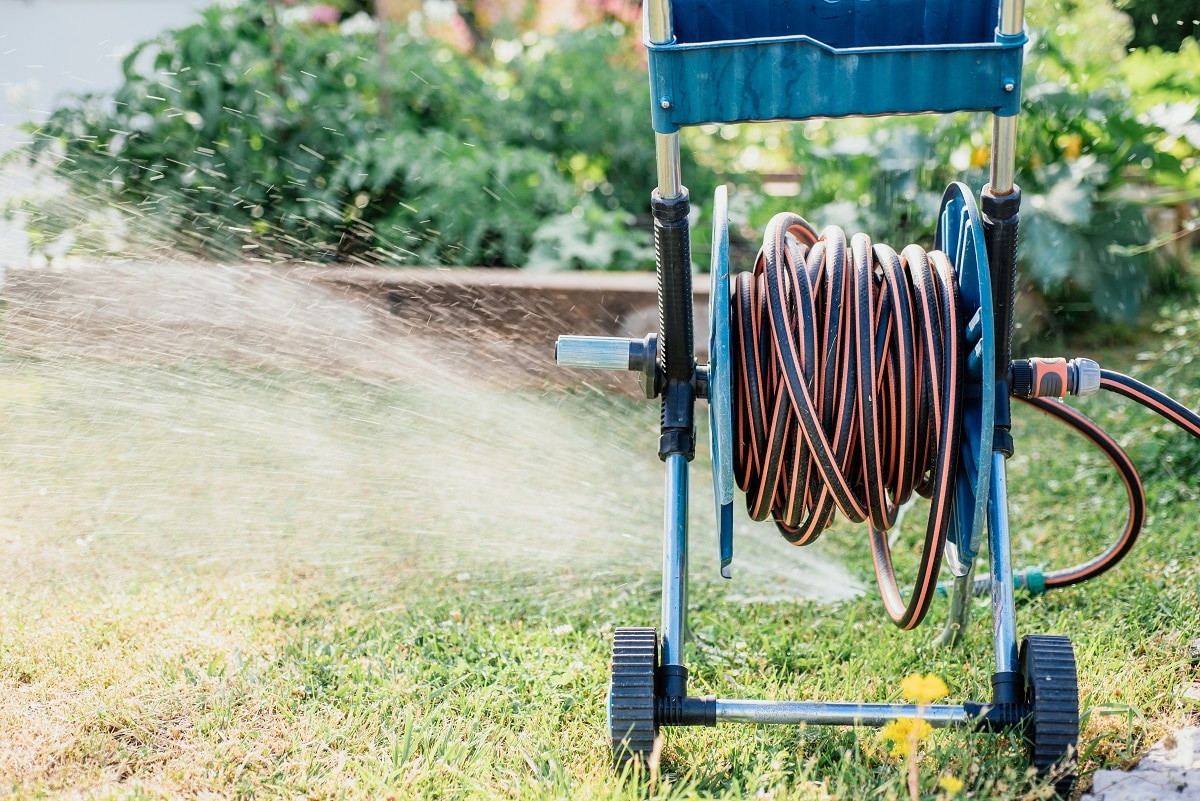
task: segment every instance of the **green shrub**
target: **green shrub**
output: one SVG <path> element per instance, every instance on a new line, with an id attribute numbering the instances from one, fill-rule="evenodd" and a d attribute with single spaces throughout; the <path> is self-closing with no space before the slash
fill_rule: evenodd
<path id="1" fill-rule="evenodd" d="M 54 156 L 57 171 L 78 191 L 128 212 L 133 229 L 209 258 L 256 258 L 427 264 L 521 265 L 537 239 L 544 264 L 552 237 L 540 229 L 573 212 L 591 238 L 599 227 L 634 239 L 629 247 L 611 249 L 611 268 L 645 265 L 647 232 L 626 230 L 628 219 L 613 210 L 645 208 L 653 181 L 653 139 L 646 112 L 648 95 L 644 72 L 612 58 L 626 32 L 614 24 L 547 38 L 528 37 L 507 62 L 480 63 L 436 40 L 396 35 L 381 66 L 374 36 L 316 24 L 275 25 L 265 3 L 251 2 L 205 10 L 197 23 L 141 44 L 124 62 L 124 83 L 113 98 L 93 97 L 63 104 L 35 134 L 34 154 Z"/>
<path id="2" fill-rule="evenodd" d="M 466 55 L 437 40 L 390 32 L 386 63 L 381 63 L 374 36 L 311 23 L 274 26 L 265 0 L 206 10 L 197 24 L 144 43 L 125 61 L 125 82 L 115 97 L 73 101 L 56 110 L 35 138 L 35 152 L 54 155 L 58 171 L 77 189 L 127 213 L 132 229 L 208 257 L 423 263 L 629 268 L 651 265 L 646 201 L 656 178 L 647 81 L 628 28 L 617 21 L 548 37 L 527 33 Z M 1200 191 L 1195 83 L 1200 57 L 1194 41 L 1176 53 L 1126 51 L 1129 25 L 1107 2 L 1076 8 L 1034 3 L 1018 151 L 1018 181 L 1023 188 L 1021 268 L 1063 317 L 1097 311 L 1113 320 L 1131 320 L 1154 275 L 1142 188 L 1169 187 L 1185 199 Z M 835 222 L 895 244 L 929 241 L 941 192 L 950 180 L 964 180 L 976 190 L 986 182 L 990 117 L 981 114 L 692 129 L 684 132 L 683 176 L 699 212 L 707 208 L 718 175 L 746 190 L 733 197 L 742 244 L 779 207 L 799 210 L 819 224 Z M 756 170 L 794 169 L 801 175 L 798 197 L 764 198 Z M 56 212 L 34 218 L 35 242 L 45 244 L 70 223 Z M 695 230 L 697 262 L 704 267 L 707 220 Z"/>
<path id="3" fill-rule="evenodd" d="M 1133 27 L 1132 46 L 1139 48 L 1157 47 L 1166 50 L 1177 50 L 1190 37 L 1195 37 L 1200 30 L 1200 13 L 1194 0 L 1123 0 L 1119 6 L 1131 19 Z"/>

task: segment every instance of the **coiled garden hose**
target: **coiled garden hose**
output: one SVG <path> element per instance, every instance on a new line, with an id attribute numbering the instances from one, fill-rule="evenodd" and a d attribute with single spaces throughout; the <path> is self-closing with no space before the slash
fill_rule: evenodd
<path id="1" fill-rule="evenodd" d="M 753 520 L 772 518 L 785 537 L 797 545 L 813 542 L 832 522 L 837 510 L 854 522 L 868 521 L 872 556 L 885 609 L 896 624 L 908 630 L 922 622 L 934 594 L 950 523 L 959 450 L 966 344 L 956 276 L 947 256 L 910 245 L 899 254 L 859 233 L 848 244 L 843 230 L 830 226 L 820 234 L 800 216 L 783 213 L 771 220 L 753 271 L 740 274 L 731 292 L 734 412 L 734 473 Z M 932 500 L 915 586 L 907 603 L 895 579 L 886 532 L 895 524 L 899 507 L 915 492 Z"/>
<path id="2" fill-rule="evenodd" d="M 956 272 L 945 254 L 909 244 L 900 254 L 860 233 L 848 242 L 842 229 L 830 225 L 820 233 L 799 215 L 782 213 L 771 220 L 753 270 L 738 274 L 731 290 L 734 474 L 753 520 L 772 518 L 785 538 L 798 545 L 813 543 L 841 511 L 851 522 L 866 522 L 877 581 L 888 614 L 899 627 L 911 630 L 923 620 L 934 595 L 950 525 L 959 452 L 967 346 Z M 1013 361 L 1010 380 L 1013 396 L 1074 429 L 1104 453 L 1125 483 L 1130 510 L 1121 535 L 1101 555 L 1065 569 L 1025 572 L 1023 581 L 1032 592 L 1065 587 L 1097 577 L 1117 564 L 1133 548 L 1146 518 L 1146 496 L 1138 470 L 1123 449 L 1091 419 L 1055 398 L 1102 389 L 1129 397 L 1200 439 L 1200 416 L 1164 394 L 1128 376 L 1104 369 L 1082 380 L 1074 361 L 1036 359 Z M 898 510 L 914 492 L 932 501 L 915 581 L 907 602 L 898 587 L 886 532 L 896 524 Z M 955 583 L 958 590 L 987 591 L 990 579 L 967 576 Z"/>

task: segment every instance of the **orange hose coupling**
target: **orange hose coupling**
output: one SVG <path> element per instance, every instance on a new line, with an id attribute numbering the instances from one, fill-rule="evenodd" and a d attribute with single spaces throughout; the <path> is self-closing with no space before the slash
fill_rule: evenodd
<path id="1" fill-rule="evenodd" d="M 1012 395 L 1024 398 L 1040 397 L 1063 398 L 1067 395 L 1085 396 L 1095 393 L 1100 388 L 1100 367 L 1095 361 L 1084 358 L 1065 359 L 1059 358 L 1034 358 L 1011 361 L 1009 369 L 1009 387 Z"/>

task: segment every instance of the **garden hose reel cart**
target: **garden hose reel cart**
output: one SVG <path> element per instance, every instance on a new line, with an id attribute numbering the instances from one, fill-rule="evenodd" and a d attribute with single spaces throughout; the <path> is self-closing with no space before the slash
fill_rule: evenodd
<path id="1" fill-rule="evenodd" d="M 867 725 L 918 716 L 933 726 L 1011 727 L 1024 723 L 1038 770 L 1058 770 L 1060 791 L 1069 787 L 1079 719 L 1075 661 L 1069 639 L 1059 636 L 1017 636 L 1005 472 L 1013 441 L 1009 432 L 1010 358 L 1019 191 L 1015 184 L 1015 140 L 1024 42 L 1023 0 L 647 0 L 644 11 L 658 185 L 652 196 L 660 308 L 660 331 L 641 340 L 561 336 L 555 349 L 560 366 L 637 370 L 647 397 L 663 404 L 659 452 L 667 468 L 661 628 L 619 628 L 615 635 L 609 705 L 609 728 L 618 764 L 647 759 L 661 727 L 725 723 Z M 731 576 L 735 481 L 760 508 L 755 517 L 773 516 L 786 537 L 803 544 L 838 511 L 871 522 L 885 603 L 899 626 L 913 628 L 925 614 L 943 557 L 956 577 L 955 590 L 969 592 L 982 537 L 988 535 L 995 657 L 992 699 L 953 705 L 755 700 L 689 696 L 683 656 L 687 603 L 689 464 L 695 452 L 694 406 L 699 398 L 708 402 L 721 573 Z M 708 364 L 695 361 L 687 195 L 680 173 L 679 129 L 688 125 L 980 110 L 994 114 L 990 180 L 979 200 L 961 183 L 945 190 L 932 253 L 906 248 L 901 255 L 859 237 L 848 243 L 793 216 L 773 221 L 754 271 L 730 277 L 725 188 L 714 197 Z M 906 602 L 891 573 L 884 529 L 899 503 L 892 480 L 933 499 L 923 577 Z M 1077 361 L 1050 371 L 1084 389 L 1094 382 L 1094 364 Z M 904 471 L 905 446 L 928 461 L 907 479 L 871 479 Z M 921 408 L 934 422 L 895 423 L 887 409 Z M 827 351 L 839 356 L 824 368 L 811 361 Z M 846 479 L 847 458 L 868 478 Z M 855 398 L 839 412 L 831 406 L 834 395 Z"/>

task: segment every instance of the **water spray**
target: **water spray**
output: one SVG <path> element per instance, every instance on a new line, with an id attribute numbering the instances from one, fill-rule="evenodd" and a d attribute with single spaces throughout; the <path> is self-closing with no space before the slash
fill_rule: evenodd
<path id="1" fill-rule="evenodd" d="M 1013 182 L 1023 45 L 1023 0 L 976 4 L 930 0 L 921 19 L 902 3 L 820 3 L 815 0 L 772 0 L 719 4 L 704 0 L 648 0 L 645 17 L 659 183 L 652 197 L 660 303 L 660 330 L 641 339 L 560 337 L 556 353 L 560 366 L 636 370 L 647 397 L 662 402 L 659 453 L 667 468 L 661 628 L 623 627 L 615 633 L 607 716 L 617 766 L 648 761 L 661 728 L 726 723 L 882 726 L 899 718 L 919 716 L 934 727 L 1023 728 L 1033 764 L 1064 796 L 1073 785 L 1079 724 L 1078 684 L 1073 645 L 1065 635 L 1028 634 L 1018 641 L 1014 594 L 1018 584 L 1044 591 L 1089 580 L 1112 568 L 1133 547 L 1145 518 L 1145 494 L 1135 466 L 1114 439 L 1060 399 L 1105 390 L 1127 396 L 1200 438 L 1200 417 L 1160 392 L 1086 359 L 1011 359 L 1020 190 Z M 779 701 L 689 696 L 682 647 L 686 628 L 688 467 L 696 452 L 694 406 L 699 398 L 708 402 L 721 574 L 731 577 L 735 488 L 743 491 L 751 519 L 772 519 L 789 542 L 812 543 L 840 514 L 866 524 L 883 606 L 897 626 L 912 630 L 926 617 L 944 562 L 953 575 L 951 618 L 939 642 L 954 642 L 966 623 L 971 592 L 988 590 L 992 598 L 994 668 L 991 699 L 944 705 Z M 972 110 L 994 114 L 990 180 L 977 197 L 965 184 L 951 183 L 943 197 L 932 249 L 890 247 L 831 227 L 820 230 L 796 214 L 779 214 L 769 224 L 754 269 L 729 275 L 727 197 L 723 186 L 714 196 L 708 363 L 695 359 L 687 197 L 680 174 L 678 131 L 684 125 Z M 1103 553 L 1072 568 L 1013 576 L 1005 462 L 1015 452 L 1009 412 L 1014 397 L 1078 430 L 1107 456 L 1127 487 L 1130 511 L 1122 536 Z M 906 598 L 893 569 L 887 533 L 912 495 L 929 498 L 929 514 L 916 575 Z M 986 532 L 990 564 L 988 579 L 974 580 L 975 564 Z"/>

